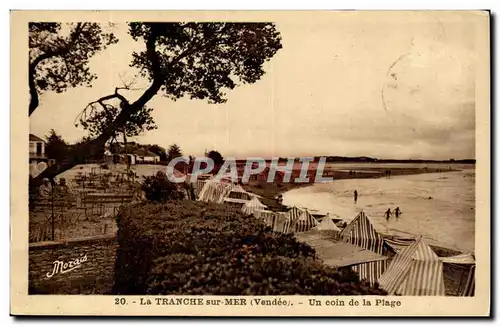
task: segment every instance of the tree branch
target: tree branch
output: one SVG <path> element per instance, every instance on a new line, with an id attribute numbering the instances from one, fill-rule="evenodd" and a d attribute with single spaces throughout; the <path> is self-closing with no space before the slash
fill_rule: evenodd
<path id="1" fill-rule="evenodd" d="M 213 42 L 217 41 L 217 33 L 215 33 L 214 37 L 205 42 L 198 43 L 187 49 L 177 56 L 164 67 L 162 68 L 158 54 L 156 52 L 156 41 L 157 37 L 153 32 L 146 42 L 147 50 L 146 52 L 148 57 L 152 64 L 153 72 L 153 82 L 150 86 L 140 98 L 130 105 L 130 110 L 134 111 L 143 107 L 160 89 L 164 82 L 164 77 L 172 67 L 186 57 L 208 46 Z M 227 29 L 227 25 L 225 25 L 218 33 L 220 33 Z"/>
<path id="2" fill-rule="evenodd" d="M 65 53 L 67 53 L 76 42 L 82 32 L 84 27 L 85 27 L 86 23 L 78 23 L 73 34 L 72 34 L 70 38 L 70 42 L 66 45 L 52 51 L 48 51 L 40 55 L 31 62 L 29 64 L 28 76 L 29 86 L 30 101 L 29 106 L 29 117 L 34 112 L 39 105 L 39 96 L 38 91 L 36 87 L 35 81 L 36 75 L 36 67 L 43 61 L 50 58 L 62 55 Z"/>
<path id="3" fill-rule="evenodd" d="M 218 41 L 218 34 L 224 32 L 228 27 L 228 25 L 224 25 L 210 40 L 203 41 L 193 45 L 174 58 L 166 65 L 162 67 L 160 58 L 156 50 L 156 43 L 159 36 L 153 28 L 146 41 L 146 54 L 152 66 L 153 76 L 153 82 L 139 98 L 134 102 L 129 104 L 122 95 L 118 94 L 118 88 L 115 89 L 115 94 L 109 95 L 102 98 L 99 100 L 106 100 L 114 98 L 120 98 L 124 104 L 120 112 L 111 127 L 104 131 L 94 140 L 96 144 L 104 144 L 111 136 L 115 127 L 124 125 L 132 114 L 141 109 L 157 94 L 164 82 L 164 77 L 172 67 L 186 57 L 210 45 L 214 42 Z"/>

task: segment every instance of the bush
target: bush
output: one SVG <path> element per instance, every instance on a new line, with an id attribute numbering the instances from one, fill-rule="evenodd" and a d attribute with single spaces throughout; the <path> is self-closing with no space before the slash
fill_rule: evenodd
<path id="1" fill-rule="evenodd" d="M 357 274 L 351 271 L 340 271 L 323 265 L 316 257 L 314 249 L 306 244 L 296 241 L 292 235 L 276 235 L 266 226 L 251 216 L 247 216 L 241 213 L 228 211 L 226 206 L 185 200 L 187 201 L 171 201 L 166 204 L 142 203 L 122 208 L 117 217 L 119 247 L 116 260 L 114 293 L 126 295 L 143 294 L 164 294 L 277 295 L 296 294 L 325 295 L 386 294 L 382 290 L 371 288 L 367 283 L 359 281 Z"/>
<path id="2" fill-rule="evenodd" d="M 177 185 L 171 182 L 163 172 L 159 171 L 155 176 L 150 176 L 146 177 L 142 184 L 141 188 L 145 193 L 146 199 L 150 201 L 163 202 L 174 199 L 184 199 L 184 193 L 178 189 Z"/>

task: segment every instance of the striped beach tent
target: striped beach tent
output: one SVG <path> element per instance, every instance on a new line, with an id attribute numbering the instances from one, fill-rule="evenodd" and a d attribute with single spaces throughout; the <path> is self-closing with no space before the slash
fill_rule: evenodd
<path id="1" fill-rule="evenodd" d="M 293 220 L 297 219 L 301 214 L 302 214 L 303 210 L 301 210 L 295 206 L 294 206 L 291 208 L 286 212 L 287 216 L 288 216 Z"/>
<path id="2" fill-rule="evenodd" d="M 231 189 L 227 195 L 225 196 L 228 198 L 235 199 L 239 199 L 249 201 L 253 198 L 252 194 L 246 191 L 239 185 L 233 185 Z"/>
<path id="3" fill-rule="evenodd" d="M 302 215 L 303 211 L 294 206 L 289 210 L 287 212 L 285 216 L 286 220 L 283 226 L 281 233 L 289 234 L 294 232 L 294 227 L 298 218 Z"/>
<path id="4" fill-rule="evenodd" d="M 352 270 L 358 273 L 360 280 L 364 280 L 370 283 L 372 287 L 377 283 L 379 279 L 383 274 L 386 271 L 387 267 L 388 260 L 378 260 L 359 264 L 352 266 Z"/>
<path id="5" fill-rule="evenodd" d="M 383 275 L 379 278 L 378 282 L 381 288 L 388 292 L 389 295 L 426 296 L 445 296 L 443 269 L 443 263 L 429 246 L 420 238 L 416 242 L 401 251 L 395 257 Z"/>
<path id="6" fill-rule="evenodd" d="M 241 212 L 242 210 L 242 208 L 248 201 L 241 199 L 237 199 L 224 197 L 222 203 L 226 204 L 227 209 L 233 212 Z"/>
<path id="7" fill-rule="evenodd" d="M 292 228 L 292 229 L 295 233 L 300 232 L 305 232 L 309 230 L 318 225 L 318 222 L 306 209 L 296 220 Z"/>
<path id="8" fill-rule="evenodd" d="M 379 254 L 382 254 L 384 241 L 383 237 L 377 232 L 363 211 L 361 211 L 345 228 L 340 234 L 340 238 L 345 242 L 347 242 L 365 249 L 373 251 Z"/>
<path id="9" fill-rule="evenodd" d="M 454 256 L 448 257 L 440 257 L 441 261 L 446 264 L 448 264 L 457 269 L 461 271 L 461 275 L 460 282 L 458 288 L 460 296 L 474 296 L 475 290 L 475 274 L 476 264 L 474 255 L 470 253 L 465 253 Z M 464 274 L 466 277 L 465 282 L 463 282 L 464 278 Z"/>
<path id="10" fill-rule="evenodd" d="M 275 217 L 273 225 L 273 231 L 279 233 L 284 233 L 286 234 L 291 231 L 289 222 L 290 218 L 288 213 L 279 212 L 275 214 Z"/>
<path id="11" fill-rule="evenodd" d="M 206 182 L 205 180 L 197 180 L 195 184 L 194 182 L 194 190 L 196 198 L 198 198 L 200 194 L 200 193 L 204 186 Z"/>
<path id="12" fill-rule="evenodd" d="M 415 243 L 416 239 L 414 238 L 384 238 L 385 243 L 396 253 L 398 253 L 410 245 L 414 243 Z"/>
<path id="13" fill-rule="evenodd" d="M 475 294 L 475 272 L 476 266 L 475 264 L 470 266 L 469 271 L 465 285 L 463 291 L 461 292 L 461 296 L 474 296 Z"/>
<path id="14" fill-rule="evenodd" d="M 440 257 L 440 258 L 444 263 L 457 264 L 475 264 L 475 259 L 473 254 L 469 253 L 463 253 L 455 256 L 445 257 Z"/>
<path id="15" fill-rule="evenodd" d="M 384 241 L 383 237 L 377 232 L 363 211 L 362 211 L 339 233 L 339 238 L 343 241 L 354 245 L 364 249 L 369 250 L 383 256 Z M 361 264 L 353 265 L 351 269 L 358 273 L 361 280 L 367 281 L 373 286 L 387 269 L 388 260 L 377 260 L 375 261 L 368 262 Z"/>
<path id="16" fill-rule="evenodd" d="M 254 216 L 259 219 L 263 220 L 266 225 L 272 228 L 274 228 L 274 226 L 276 219 L 276 213 L 268 210 L 258 210 L 254 211 Z"/>
<path id="17" fill-rule="evenodd" d="M 242 208 L 242 212 L 246 214 L 254 214 L 255 216 L 255 212 L 258 210 L 263 210 L 268 207 L 266 206 L 260 202 L 260 201 L 257 197 L 253 197 L 252 199 L 245 204 L 244 204 Z"/>

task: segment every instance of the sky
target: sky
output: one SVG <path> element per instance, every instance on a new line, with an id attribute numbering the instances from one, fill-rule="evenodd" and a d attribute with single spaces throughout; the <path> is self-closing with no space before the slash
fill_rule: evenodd
<path id="1" fill-rule="evenodd" d="M 215 105 L 202 100 L 182 99 L 174 102 L 158 94 L 147 106 L 154 108 L 153 116 L 159 128 L 135 138 L 140 143 L 157 144 L 166 148 L 174 143 L 178 144 L 185 155 L 201 155 L 207 150 L 217 149 L 226 157 L 314 156 L 318 155 L 355 156 L 402 159 L 451 159 L 475 158 L 475 69 L 478 52 L 475 40 L 476 26 L 461 15 L 437 16 L 414 15 L 406 18 L 397 13 L 382 16 L 365 14 L 337 15 L 333 12 L 331 17 L 314 20 L 282 19 L 275 22 L 281 34 L 283 48 L 264 66 L 266 74 L 254 84 L 240 86 L 228 92 L 227 103 Z M 30 132 L 43 137 L 52 127 L 68 141 L 73 142 L 88 134 L 82 129 L 75 127 L 74 120 L 87 103 L 112 93 L 121 80 L 132 81 L 137 72 L 129 66 L 132 51 L 143 49 L 143 44 L 132 41 L 125 24 L 117 24 L 114 29 L 120 41 L 91 59 L 90 69 L 99 76 L 91 88 L 77 87 L 60 94 L 44 92 L 37 110 L 30 118 Z M 131 99 L 137 98 L 142 92 L 136 91 L 125 94 Z M 146 81 L 136 78 L 136 87 L 146 87 Z"/>

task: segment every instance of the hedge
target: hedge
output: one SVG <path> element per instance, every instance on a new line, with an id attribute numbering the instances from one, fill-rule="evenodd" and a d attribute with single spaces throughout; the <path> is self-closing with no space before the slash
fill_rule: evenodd
<path id="1" fill-rule="evenodd" d="M 242 213 L 228 211 L 224 205 L 210 204 L 185 200 L 178 200 L 165 203 L 142 203 L 122 208 L 117 217 L 119 247 L 116 260 L 114 293 L 123 295 L 146 294 L 165 294 L 230 295 L 285 295 L 289 294 L 316 295 L 385 295 L 384 290 L 372 288 L 365 282 L 360 282 L 357 274 L 349 270 L 336 270 L 325 265 L 317 259 L 314 249 L 306 244 L 296 241 L 293 235 L 276 234 L 258 220 Z"/>

